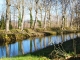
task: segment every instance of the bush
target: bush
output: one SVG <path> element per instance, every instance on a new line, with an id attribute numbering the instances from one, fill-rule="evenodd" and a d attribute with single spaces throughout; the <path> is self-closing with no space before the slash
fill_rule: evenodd
<path id="1" fill-rule="evenodd" d="M 44 29 L 42 28 L 38 28 L 37 27 L 36 32 L 44 32 Z"/>
<path id="2" fill-rule="evenodd" d="M 58 31 L 62 29 L 59 27 L 54 27 L 50 29 L 53 31 Z"/>

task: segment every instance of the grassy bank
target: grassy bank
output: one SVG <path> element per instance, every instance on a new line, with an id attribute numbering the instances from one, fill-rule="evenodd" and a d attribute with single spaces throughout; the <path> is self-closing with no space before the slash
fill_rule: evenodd
<path id="1" fill-rule="evenodd" d="M 1 58 L 0 60 L 51 60 L 45 57 L 39 56 L 41 57 L 32 55 L 27 55 L 25 56 L 16 57 L 8 58 Z"/>
<path id="2" fill-rule="evenodd" d="M 34 30 L 32 29 L 25 29 L 22 31 L 18 29 L 13 29 L 8 32 L 7 32 L 4 30 L 0 30 L 0 41 L 1 43 L 4 42 L 12 43 L 18 41 L 26 39 L 30 37 L 39 37 L 44 36 L 55 35 L 60 34 L 64 33 L 62 34 L 75 33 L 73 32 L 78 33 L 80 31 L 74 30 L 62 30 L 59 28 L 49 28 L 46 30 L 45 30 L 42 28 L 38 28 Z"/>
<path id="3" fill-rule="evenodd" d="M 54 56 L 58 55 L 58 54 L 54 55 L 55 53 L 53 53 L 52 57 L 50 57 L 50 55 L 52 53 L 52 51 L 54 51 L 54 46 L 53 45 L 48 47 L 41 50 L 38 50 L 39 51 L 33 52 L 33 53 L 30 53 L 26 55 L 23 55 L 23 56 L 12 57 L 12 58 L 2 58 L 1 60 L 50 60 L 52 58 L 53 59 Z M 70 56 L 70 57 L 75 57 L 75 56 L 78 56 L 78 57 L 80 59 L 79 57 L 80 57 L 80 38 L 76 38 L 76 39 L 74 39 L 74 40 L 72 39 L 72 40 L 69 40 L 63 43 L 62 46 L 63 46 L 63 49 L 62 49 L 61 44 L 58 45 L 55 45 L 57 49 L 58 48 L 59 49 L 59 46 L 63 52 L 61 54 L 63 54 L 64 51 L 63 50 L 65 50 L 66 53 L 68 56 Z M 60 55 L 59 58 L 61 58 L 61 60 L 63 59 L 64 60 L 65 60 L 64 57 Z M 75 55 L 74 48 L 76 47 L 76 54 Z M 75 47 L 74 47 L 74 43 L 76 44 Z M 55 60 L 56 60 L 56 57 Z M 73 43 L 73 42 L 75 42 Z"/>
<path id="4" fill-rule="evenodd" d="M 51 35 L 56 35 L 56 32 L 52 31 L 48 31 L 40 30 L 41 31 L 37 30 L 30 29 L 26 29 L 22 31 L 21 31 L 17 29 L 13 30 L 15 29 L 11 30 L 8 32 L 7 32 L 4 30 L 0 30 L 0 42 L 2 43 L 6 42 L 11 43 L 22 40 L 32 37 L 39 37 Z"/>

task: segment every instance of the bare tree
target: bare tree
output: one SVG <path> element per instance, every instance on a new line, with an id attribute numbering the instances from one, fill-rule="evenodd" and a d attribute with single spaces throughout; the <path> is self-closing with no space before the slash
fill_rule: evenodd
<path id="1" fill-rule="evenodd" d="M 46 17 L 47 11 L 47 4 L 46 0 L 43 0 L 44 5 L 43 3 L 45 15 L 44 18 L 44 28 L 46 31 L 46 19 L 47 15 Z"/>
<path id="2" fill-rule="evenodd" d="M 37 15 L 38 17 L 38 4 L 39 0 L 35 0 L 35 20 L 33 28 L 34 29 L 36 28 L 36 24 L 38 19 Z"/>
<path id="3" fill-rule="evenodd" d="M 16 7 L 18 11 L 18 27 L 20 30 L 21 26 L 21 22 L 22 20 L 21 13 L 21 0 L 16 0 L 15 8 Z"/>
<path id="4" fill-rule="evenodd" d="M 24 0 L 22 0 L 22 17 L 21 28 L 21 32 L 23 30 L 24 18 Z"/>
<path id="5" fill-rule="evenodd" d="M 76 1 L 75 6 L 74 12 L 76 15 L 73 21 L 73 24 L 75 24 L 77 28 L 78 31 L 80 28 L 80 0 L 74 0 Z"/>
<path id="6" fill-rule="evenodd" d="M 73 29 L 73 25 L 74 13 L 74 0 L 70 0 L 70 10 L 71 14 L 70 12 L 71 18 L 71 22 L 70 23 L 71 29 Z"/>
<path id="7" fill-rule="evenodd" d="M 27 6 L 30 12 L 29 16 L 30 14 L 30 28 L 32 28 L 33 24 L 33 18 L 32 14 L 33 4 L 34 1 L 32 0 L 28 0 L 28 1 L 27 5 L 29 6 Z"/>
<path id="8" fill-rule="evenodd" d="M 69 0 L 60 0 L 62 7 L 62 31 L 66 25 L 66 19 L 67 19 L 66 15 L 67 11 L 66 10 L 69 4 Z"/>
<path id="9" fill-rule="evenodd" d="M 9 27 L 10 15 L 10 7 L 11 3 L 10 5 L 10 0 L 6 0 L 6 7 L 7 5 L 6 14 L 6 31 L 9 31 Z"/>
<path id="10" fill-rule="evenodd" d="M 55 2 L 55 4 L 56 2 L 55 7 L 56 12 L 57 24 L 59 28 L 59 23 L 58 12 L 58 0 L 56 0 Z"/>
<path id="11" fill-rule="evenodd" d="M 42 18 L 43 8 L 43 2 L 44 1 L 40 0 L 39 7 L 41 18 L 41 29 L 43 25 L 42 24 L 42 20 L 43 16 Z"/>
<path id="12" fill-rule="evenodd" d="M 51 29 L 51 8 L 54 4 L 54 0 L 48 0 L 48 4 L 47 9 L 48 16 L 49 26 Z"/>

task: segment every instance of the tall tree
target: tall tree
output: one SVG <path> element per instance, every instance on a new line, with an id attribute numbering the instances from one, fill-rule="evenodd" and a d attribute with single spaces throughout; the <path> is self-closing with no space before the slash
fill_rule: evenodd
<path id="1" fill-rule="evenodd" d="M 7 5 L 6 12 L 6 31 L 9 31 L 9 27 L 10 15 L 10 7 L 11 3 L 10 5 L 10 0 L 6 0 L 6 7 Z"/>
<path id="2" fill-rule="evenodd" d="M 32 28 L 33 22 L 33 18 L 32 14 L 33 4 L 34 1 L 32 0 L 28 0 L 28 4 L 27 5 L 29 6 L 27 6 L 30 12 L 29 16 L 30 14 L 30 28 Z"/>
<path id="3" fill-rule="evenodd" d="M 42 24 L 42 20 L 43 16 L 42 18 L 43 8 L 43 2 L 44 1 L 40 0 L 39 7 L 41 18 L 40 16 L 41 20 L 41 29 L 43 25 Z"/>
<path id="4" fill-rule="evenodd" d="M 21 0 L 16 0 L 15 8 L 16 7 L 18 11 L 18 28 L 21 29 L 21 24 L 22 20 L 21 11 Z"/>
<path id="5" fill-rule="evenodd" d="M 46 0 L 43 0 L 44 5 L 43 3 L 45 15 L 44 18 L 44 28 L 46 31 L 46 23 L 47 11 L 47 4 Z"/>
<path id="6" fill-rule="evenodd" d="M 69 0 L 60 0 L 60 2 L 62 6 L 62 30 L 63 30 L 65 26 L 66 28 L 66 22 L 67 18 L 66 13 L 67 15 L 67 8 L 69 4 Z"/>
<path id="7" fill-rule="evenodd" d="M 38 4 L 39 0 L 35 0 L 35 20 L 34 24 L 33 29 L 35 29 L 37 25 L 36 26 L 38 18 L 38 16 L 37 18 L 38 14 Z"/>
<path id="8" fill-rule="evenodd" d="M 25 5 L 24 0 L 22 0 L 22 17 L 21 28 L 21 32 L 23 30 L 24 18 L 24 3 Z"/>
<path id="9" fill-rule="evenodd" d="M 74 20 L 73 21 L 73 22 L 76 26 L 78 31 L 80 28 L 80 0 L 74 0 L 76 1 L 75 6 L 74 12 L 75 14 L 76 15 Z"/>
<path id="10" fill-rule="evenodd" d="M 49 27 L 51 27 L 51 8 L 53 4 L 54 6 L 54 1 L 52 0 L 48 0 L 47 3 L 48 4 L 47 7 L 47 12 L 49 24 Z"/>
<path id="11" fill-rule="evenodd" d="M 73 25 L 74 13 L 74 0 L 70 0 L 69 4 L 70 2 L 69 7 L 70 5 L 70 19 L 71 19 L 70 23 L 71 29 L 73 29 Z"/>
<path id="12" fill-rule="evenodd" d="M 56 12 L 57 24 L 59 28 L 59 23 L 58 12 L 58 0 L 55 0 L 55 4 L 56 2 L 55 7 Z"/>

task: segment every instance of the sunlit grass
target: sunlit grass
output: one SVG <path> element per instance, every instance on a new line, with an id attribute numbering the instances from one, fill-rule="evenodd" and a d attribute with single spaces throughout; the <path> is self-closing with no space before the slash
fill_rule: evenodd
<path id="1" fill-rule="evenodd" d="M 0 60 L 51 60 L 45 57 L 37 56 L 26 55 L 28 56 L 21 56 L 17 57 L 5 58 L 1 58 Z"/>

